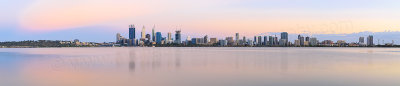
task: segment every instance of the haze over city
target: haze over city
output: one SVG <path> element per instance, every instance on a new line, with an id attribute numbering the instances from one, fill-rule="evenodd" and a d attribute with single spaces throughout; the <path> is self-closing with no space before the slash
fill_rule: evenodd
<path id="1" fill-rule="evenodd" d="M 120 33 L 127 37 L 127 29 L 129 24 L 134 24 L 141 29 L 144 25 L 147 28 L 146 33 L 150 33 L 153 25 L 156 25 L 156 31 L 163 32 L 163 36 L 168 32 L 173 32 L 177 29 L 182 29 L 183 39 L 187 36 L 196 37 L 201 37 L 205 35 L 221 38 L 239 33 L 243 36 L 252 37 L 256 35 L 276 35 L 272 33 L 287 32 L 292 35 L 288 39 L 294 39 L 296 34 L 305 34 L 319 36 L 318 39 L 349 40 L 349 42 L 356 41 L 359 36 L 374 35 L 376 39 L 398 42 L 399 35 L 400 25 L 397 23 L 400 22 L 400 12 L 397 11 L 400 7 L 397 0 L 372 0 L 368 1 L 362 0 L 338 0 L 334 1 L 324 0 L 201 0 L 197 1 L 177 0 L 120 0 L 118 1 L 106 0 L 5 0 L 0 1 L 2 15 L 0 15 L 0 41 L 38 40 L 42 39 L 47 40 L 68 40 L 79 39 L 83 41 L 94 41 L 98 42 L 111 41 L 115 40 L 114 33 Z M 390 33 L 394 35 L 384 35 Z"/>

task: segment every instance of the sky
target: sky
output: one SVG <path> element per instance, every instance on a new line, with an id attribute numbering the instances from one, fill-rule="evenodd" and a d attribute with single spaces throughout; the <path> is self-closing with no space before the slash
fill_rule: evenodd
<path id="1" fill-rule="evenodd" d="M 157 32 L 162 32 L 165 37 L 168 31 L 174 33 L 175 30 L 181 29 L 183 36 L 200 37 L 206 35 L 213 37 L 222 38 L 228 36 L 234 36 L 237 32 L 242 36 L 253 37 L 257 35 L 276 35 L 270 33 L 283 32 L 287 32 L 292 35 L 303 34 L 309 36 L 321 36 L 321 39 L 338 39 L 345 35 L 357 41 L 358 36 L 377 35 L 377 39 L 396 40 L 400 38 L 388 39 L 393 37 L 382 36 L 377 34 L 386 33 L 391 33 L 400 31 L 400 4 L 400 0 L 0 0 L 0 41 L 41 40 L 67 40 L 80 39 L 81 41 L 110 42 L 115 41 L 115 33 L 120 33 L 127 38 L 128 26 L 133 23 L 136 27 L 136 36 L 140 38 L 140 32 L 145 25 L 146 33 L 150 33 L 154 25 Z M 367 31 L 370 34 L 363 34 Z"/>

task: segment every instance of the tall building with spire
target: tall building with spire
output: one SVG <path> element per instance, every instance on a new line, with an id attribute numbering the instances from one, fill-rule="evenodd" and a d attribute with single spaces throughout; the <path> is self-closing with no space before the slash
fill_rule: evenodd
<path id="1" fill-rule="evenodd" d="M 129 25 L 129 39 L 135 39 L 135 27 L 132 23 L 132 25 Z"/>
<path id="2" fill-rule="evenodd" d="M 141 34 L 141 38 L 144 39 L 145 39 L 146 34 L 145 33 L 145 26 L 143 26 Z"/>

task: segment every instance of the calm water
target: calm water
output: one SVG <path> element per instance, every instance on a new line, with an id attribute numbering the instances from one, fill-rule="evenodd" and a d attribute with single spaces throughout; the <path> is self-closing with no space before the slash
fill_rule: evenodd
<path id="1" fill-rule="evenodd" d="M 0 49 L 0 86 L 400 86 L 400 48 L 33 48 L 31 49 Z"/>

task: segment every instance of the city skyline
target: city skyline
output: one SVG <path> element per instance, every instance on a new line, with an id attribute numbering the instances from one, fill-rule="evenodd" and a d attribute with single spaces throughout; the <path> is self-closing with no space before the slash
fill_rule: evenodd
<path id="1" fill-rule="evenodd" d="M 373 1 L 357 0 L 338 0 L 334 1 L 324 0 L 308 0 L 296 1 L 274 0 L 228 0 L 213 0 L 189 1 L 171 0 L 167 2 L 158 0 L 147 1 L 131 0 L 114 1 L 108 0 L 82 0 L 78 1 L 62 0 L 55 1 L 49 0 L 19 0 L 15 1 L 1 1 L 1 5 L 6 7 L 0 8 L 3 15 L 0 15 L 0 31 L 2 35 L 0 41 L 36 40 L 45 39 L 58 39 L 66 40 L 79 39 L 91 41 L 112 41 L 114 37 L 108 37 L 113 33 L 125 31 L 125 26 L 133 23 L 139 26 L 147 26 L 149 30 L 155 24 L 160 32 L 167 32 L 174 31 L 176 27 L 180 27 L 187 34 L 194 36 L 208 34 L 206 35 L 219 37 L 231 35 L 235 33 L 240 32 L 242 36 L 250 36 L 268 32 L 287 32 L 295 34 L 299 34 L 303 33 L 310 34 L 349 34 L 367 31 L 374 32 L 395 31 L 399 31 L 399 12 L 396 10 L 400 8 L 396 3 L 400 2 L 396 0 Z"/>

